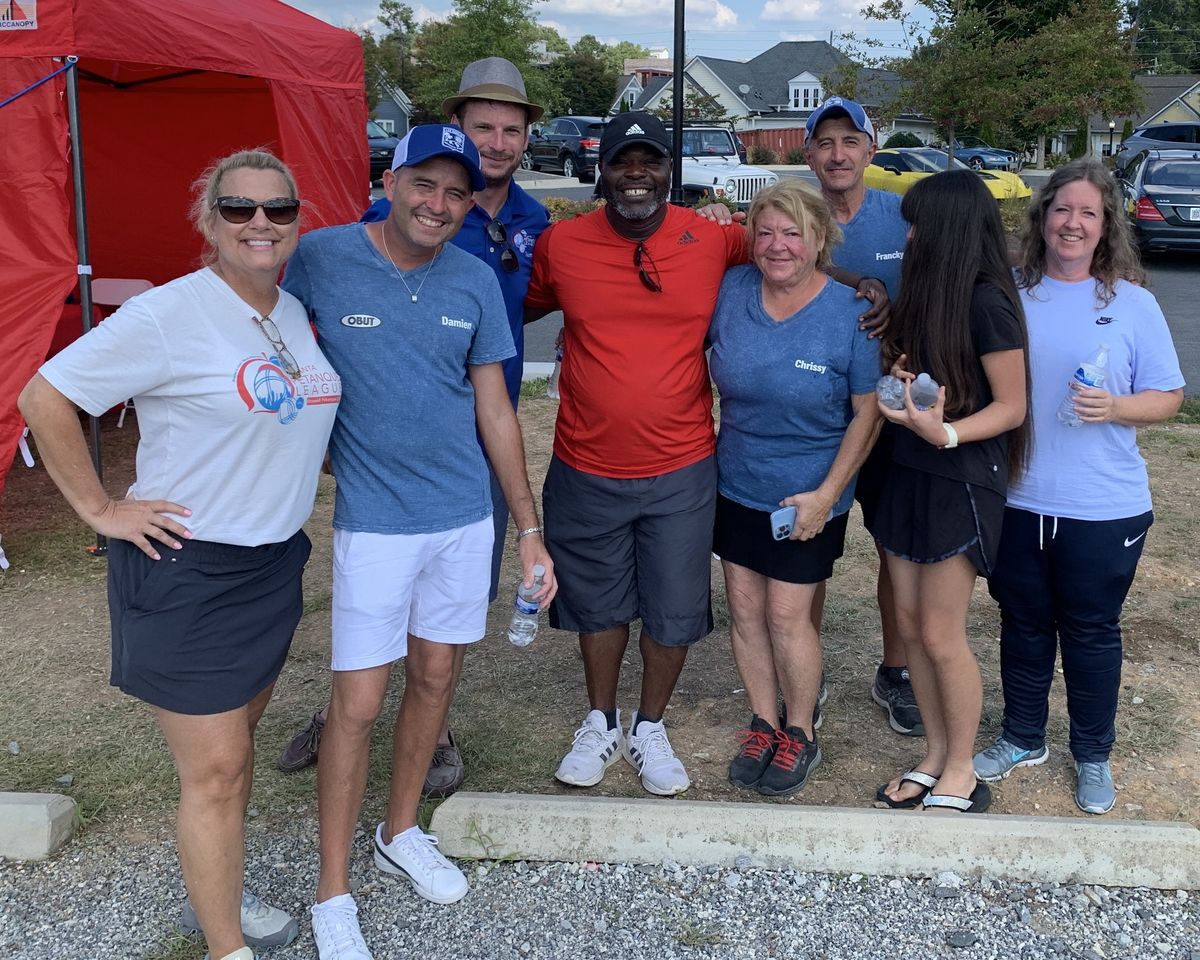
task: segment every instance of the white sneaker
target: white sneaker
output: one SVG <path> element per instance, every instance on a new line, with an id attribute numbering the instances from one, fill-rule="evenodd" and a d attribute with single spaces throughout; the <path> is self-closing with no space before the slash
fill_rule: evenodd
<path id="1" fill-rule="evenodd" d="M 646 790 L 656 795 L 669 796 L 682 792 L 690 786 L 690 781 L 684 767 L 673 751 L 662 722 L 652 723 L 645 721 L 638 728 L 638 716 L 635 711 L 629 732 L 625 738 L 623 752 L 626 759 L 638 772 L 643 786 Z M 639 730 L 637 734 L 633 732 L 635 728 Z"/>
<path id="2" fill-rule="evenodd" d="M 617 712 L 617 727 L 609 731 L 605 714 L 599 710 L 591 710 L 575 733 L 572 748 L 561 762 L 555 774 L 556 779 L 566 784 L 583 787 L 590 787 L 600 782 L 609 766 L 621 755 L 624 740 L 620 725 L 620 711 Z"/>
<path id="3" fill-rule="evenodd" d="M 342 894 L 311 907 L 312 925 L 319 960 L 374 960 L 361 934 L 356 903 L 350 894 Z"/>
<path id="4" fill-rule="evenodd" d="M 389 844 L 382 841 L 382 823 L 377 826 L 374 848 L 374 862 L 381 871 L 407 878 L 419 895 L 434 903 L 451 904 L 463 898 L 469 890 L 467 880 L 461 871 L 437 850 L 438 837 L 422 832 L 419 827 L 413 827 L 395 836 Z"/>

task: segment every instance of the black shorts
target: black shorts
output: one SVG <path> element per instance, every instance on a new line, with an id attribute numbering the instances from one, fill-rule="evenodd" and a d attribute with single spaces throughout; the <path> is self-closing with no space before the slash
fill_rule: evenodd
<path id="1" fill-rule="evenodd" d="M 112 540 L 108 552 L 108 592 L 112 633 L 111 685 L 152 705 L 180 714 L 209 715 L 240 708 L 274 683 L 283 666 L 303 610 L 301 579 L 312 545 L 301 530 L 285 542 L 252 547 L 184 540 L 182 550 L 158 549 L 162 559 L 155 561 L 128 541 Z"/>
<path id="2" fill-rule="evenodd" d="M 860 505 L 865 526 L 870 529 L 878 503 L 891 471 L 892 455 L 891 430 L 883 429 L 857 474 L 855 489 L 855 498 Z"/>
<path id="3" fill-rule="evenodd" d="M 641 619 L 648 636 L 663 646 L 689 646 L 712 631 L 711 590 L 711 550 L 716 487 L 715 457 L 710 456 L 699 462 L 657 477 L 629 479 L 608 478 L 581 472 L 552 457 L 543 489 L 545 541 L 554 562 L 559 589 L 550 607 L 549 622 L 553 628 L 593 634 Z"/>
<path id="4" fill-rule="evenodd" d="M 887 553 L 917 563 L 936 563 L 964 553 L 981 576 L 989 576 L 995 566 L 1003 523 L 1005 497 L 995 491 L 893 463 L 868 529 Z"/>
<path id="5" fill-rule="evenodd" d="M 821 532 L 810 540 L 774 540 L 771 529 L 770 513 L 751 508 L 719 495 L 717 503 L 713 550 L 722 559 L 746 568 L 774 580 L 798 584 L 814 584 L 823 582 L 831 577 L 836 560 L 843 555 L 845 536 L 849 513 L 844 513 L 828 521 Z"/>

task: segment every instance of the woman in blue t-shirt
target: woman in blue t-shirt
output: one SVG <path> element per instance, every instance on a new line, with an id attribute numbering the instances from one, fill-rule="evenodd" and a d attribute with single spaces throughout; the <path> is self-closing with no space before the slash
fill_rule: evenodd
<path id="1" fill-rule="evenodd" d="M 933 807 L 980 813 L 990 804 L 990 790 L 976 781 L 971 759 L 982 706 L 981 674 L 966 637 L 967 615 L 976 576 L 990 574 L 997 551 L 1008 479 L 1019 475 L 1027 447 L 1027 338 L 1019 300 L 1007 260 L 1006 243 L 997 205 L 975 172 L 962 170 L 939 174 L 919 182 L 904 197 L 901 210 L 910 227 L 899 296 L 883 340 L 884 360 L 905 383 L 905 409 L 895 411 L 878 404 L 891 437 L 891 465 L 868 529 L 886 552 L 895 599 L 898 630 L 904 642 L 912 684 L 925 728 L 926 754 L 916 766 L 879 789 L 877 799 L 896 808 Z M 922 371 L 941 384 L 937 401 L 926 410 L 914 405 L 909 384 Z"/>
<path id="2" fill-rule="evenodd" d="M 1099 161 L 1084 158 L 1057 170 L 1031 205 L 1016 273 L 1030 335 L 1034 442 L 1028 470 L 1009 492 L 999 557 L 988 587 L 1001 607 L 1001 671 L 1004 695 L 1003 723 L 998 739 L 973 759 L 981 780 L 999 781 L 1017 767 L 1041 764 L 1049 757 L 1045 736 L 1056 649 L 1060 645 L 1070 724 L 1070 748 L 1077 772 L 1076 803 L 1085 813 L 1102 814 L 1112 809 L 1117 798 L 1108 759 L 1114 740 L 1122 654 L 1120 613 L 1153 519 L 1146 469 L 1136 443 L 1136 428 L 1164 421 L 1179 411 L 1184 383 L 1167 324 L 1153 296 L 1140 285 L 1146 279 L 1134 249 L 1118 183 Z M 1106 359 L 1102 381 L 1088 387 L 1070 374 L 1097 356 Z M 1097 370 L 1080 371 L 1094 381 Z"/>
<path id="3" fill-rule="evenodd" d="M 855 475 L 876 436 L 878 416 L 871 394 L 879 373 L 878 344 L 857 329 L 861 307 L 854 290 L 829 279 L 830 251 L 841 235 L 820 195 L 793 178 L 758 194 L 747 219 L 753 263 L 731 269 L 725 276 L 711 326 L 711 371 L 721 397 L 721 425 L 717 445 L 719 488 L 713 547 L 722 560 L 732 622 L 731 643 L 753 715 L 728 773 L 733 784 L 769 795 L 787 795 L 800 790 L 822 757 L 814 735 L 819 722 L 822 663 L 818 626 L 813 615 L 814 598 L 842 552 Z M 774 540 L 772 512 L 794 506 L 795 523 Z"/>

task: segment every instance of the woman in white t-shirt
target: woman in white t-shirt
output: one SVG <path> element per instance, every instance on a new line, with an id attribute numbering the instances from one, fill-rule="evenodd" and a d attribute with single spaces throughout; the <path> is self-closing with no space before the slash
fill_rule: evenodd
<path id="1" fill-rule="evenodd" d="M 46 363 L 18 400 L 48 470 L 70 504 L 93 529 L 109 538 L 108 589 L 112 630 L 112 684 L 150 704 L 175 758 L 181 786 L 177 845 L 188 895 L 182 926 L 204 931 L 212 958 L 251 960 L 251 946 L 286 944 L 298 934 L 296 921 L 243 890 L 244 814 L 251 787 L 254 729 L 270 697 L 302 612 L 301 577 L 311 546 L 301 527 L 312 509 L 320 468 L 340 396 L 340 380 L 318 348 L 301 304 L 276 286 L 281 267 L 298 243 L 300 203 L 294 179 L 286 166 L 266 151 L 244 151 L 223 159 L 199 181 L 194 223 L 206 242 L 204 268 L 131 299 L 101 325 Z M 135 482 L 123 499 L 108 496 L 92 467 L 76 407 L 98 416 L 130 396 L 136 399 L 140 434 Z"/>
<path id="2" fill-rule="evenodd" d="M 973 757 L 981 780 L 998 781 L 1018 767 L 1042 764 L 1048 757 L 1045 735 L 1056 650 L 1060 647 L 1070 721 L 1070 747 L 1077 771 L 1076 804 L 1087 813 L 1104 814 L 1116 803 L 1109 756 L 1113 744 L 1122 657 L 1120 614 L 1153 518 L 1145 464 L 1136 445 L 1136 427 L 1162 422 L 1179 411 L 1184 383 L 1167 324 L 1153 296 L 1140 285 L 1146 278 L 1136 255 L 1117 182 L 1098 160 L 1082 158 L 1057 170 L 1031 204 L 1016 275 L 1029 330 L 1034 445 L 1026 473 L 1009 488 L 998 561 L 988 586 L 1002 609 L 1001 668 L 1005 704 L 1001 732 L 994 744 Z M 1104 370 L 1103 380 L 1090 387 L 1082 379 L 1097 381 L 1097 365 Z"/>

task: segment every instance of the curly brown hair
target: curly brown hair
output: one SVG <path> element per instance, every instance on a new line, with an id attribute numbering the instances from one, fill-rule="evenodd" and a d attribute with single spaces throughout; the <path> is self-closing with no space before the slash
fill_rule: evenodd
<path id="1" fill-rule="evenodd" d="M 1121 189 L 1112 173 L 1096 158 L 1085 157 L 1072 161 L 1056 170 L 1035 196 L 1028 209 L 1028 217 L 1020 237 L 1019 259 L 1016 268 L 1017 286 L 1024 289 L 1031 289 L 1040 283 L 1045 272 L 1046 245 L 1043 234 L 1047 213 L 1060 189 L 1073 182 L 1085 181 L 1095 186 L 1101 194 L 1103 213 L 1102 234 L 1093 256 L 1090 272 L 1096 283 L 1097 303 L 1104 307 L 1114 299 L 1116 283 L 1121 280 L 1143 285 L 1146 279 L 1134 241 L 1132 229 L 1124 212 Z"/>

